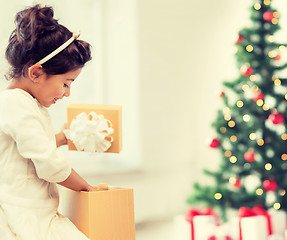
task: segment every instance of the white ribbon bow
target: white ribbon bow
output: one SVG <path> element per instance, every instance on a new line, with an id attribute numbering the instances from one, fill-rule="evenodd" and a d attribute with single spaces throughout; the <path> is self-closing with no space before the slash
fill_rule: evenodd
<path id="1" fill-rule="evenodd" d="M 67 139 L 71 140 L 75 146 L 79 151 L 98 152 L 103 152 L 107 151 L 110 147 L 113 140 L 110 136 L 111 140 L 109 141 L 105 138 L 114 132 L 111 122 L 109 120 L 105 119 L 103 115 L 98 115 L 94 112 L 87 113 L 83 112 L 76 116 L 76 118 L 72 120 L 71 124 L 69 129 L 64 130 L 64 135 L 65 133 Z"/>

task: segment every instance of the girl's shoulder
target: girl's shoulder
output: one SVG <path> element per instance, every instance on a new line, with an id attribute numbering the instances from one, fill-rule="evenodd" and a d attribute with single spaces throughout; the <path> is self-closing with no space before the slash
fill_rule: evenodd
<path id="1" fill-rule="evenodd" d="M 13 88 L 15 89 L 6 89 L 0 92 L 0 96 L 6 96 L 4 97 L 14 96 L 18 96 L 22 97 L 20 96 L 24 97 L 24 96 L 29 98 L 33 98 L 29 93 L 22 89 L 18 88 Z"/>
<path id="2" fill-rule="evenodd" d="M 20 111 L 23 110 L 30 110 L 30 112 L 33 108 L 35 110 L 39 108 L 39 107 L 36 100 L 27 92 L 21 89 L 17 88 L 15 89 L 7 89 L 0 92 L 0 108 L 3 109 L 15 109 Z"/>
<path id="3" fill-rule="evenodd" d="M 27 92 L 24 90 L 17 88 L 13 89 L 6 89 L 0 92 L 0 99 L 1 103 L 3 100 L 4 102 L 8 101 L 8 103 L 10 103 L 22 101 L 29 101 L 27 102 L 35 101 L 33 97 Z"/>

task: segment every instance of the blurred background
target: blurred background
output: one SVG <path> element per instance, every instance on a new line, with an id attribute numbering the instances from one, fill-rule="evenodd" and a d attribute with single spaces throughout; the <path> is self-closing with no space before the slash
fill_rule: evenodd
<path id="1" fill-rule="evenodd" d="M 9 35 L 14 28 L 13 21 L 16 12 L 35 3 L 47 4 L 54 7 L 55 17 L 72 31 L 80 28 L 81 34 L 80 38 L 92 44 L 93 60 L 84 69 L 72 87 L 71 97 L 54 106 L 50 110 L 57 131 L 61 128 L 66 120 L 66 106 L 71 103 L 93 103 L 123 105 L 123 151 L 119 154 L 92 154 L 69 152 L 64 146 L 62 149 L 70 159 L 74 168 L 93 185 L 103 181 L 113 186 L 134 187 L 135 215 L 137 227 L 137 239 L 171 239 L 171 230 L 172 220 L 175 215 L 186 212 L 186 198 L 191 193 L 193 181 L 208 182 L 202 171 L 203 168 L 216 168 L 219 161 L 219 154 L 207 147 L 208 140 L 213 137 L 213 131 L 210 125 L 220 104 L 221 84 L 223 80 L 233 79 L 238 73 L 234 57 L 234 45 L 239 29 L 249 24 L 249 8 L 252 2 L 248 0 L 208 0 L 204 1 L 186 0 L 76 0 L 48 1 L 10 0 L 0 10 L 0 25 L 2 32 L 0 36 L 0 65 L 1 89 L 5 88 L 7 84 L 4 75 L 8 69 L 4 55 Z M 274 0 L 273 4 L 280 14 L 280 38 L 287 41 L 287 2 L 283 0 Z"/>

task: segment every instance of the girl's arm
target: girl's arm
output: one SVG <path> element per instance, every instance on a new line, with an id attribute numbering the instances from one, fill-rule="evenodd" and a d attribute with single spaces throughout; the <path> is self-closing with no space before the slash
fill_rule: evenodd
<path id="1" fill-rule="evenodd" d="M 67 140 L 65 135 L 63 131 L 62 131 L 57 134 L 55 134 L 56 142 L 57 147 L 59 147 L 63 145 L 66 145 L 67 144 Z"/>
<path id="2" fill-rule="evenodd" d="M 88 184 L 73 168 L 68 178 L 64 181 L 59 183 L 58 184 L 75 191 L 89 191 L 108 190 L 108 186 L 105 184 L 100 184 L 94 187 Z"/>
<path id="3" fill-rule="evenodd" d="M 59 183 L 58 184 L 75 191 L 89 191 L 108 190 L 108 185 L 106 184 L 100 184 L 94 187 L 90 185 L 73 169 L 72 169 L 71 173 L 68 178 L 64 181 Z M 57 147 L 68 144 L 67 143 L 67 139 L 63 131 L 62 131 L 55 135 Z M 64 127 L 65 130 L 66 126 L 66 124 Z"/>

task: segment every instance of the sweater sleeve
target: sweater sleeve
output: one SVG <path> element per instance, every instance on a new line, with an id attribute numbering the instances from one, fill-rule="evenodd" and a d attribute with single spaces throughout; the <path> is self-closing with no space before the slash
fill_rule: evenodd
<path id="1" fill-rule="evenodd" d="M 50 182 L 61 182 L 67 179 L 71 172 L 71 168 L 67 159 L 57 148 L 54 142 L 50 140 L 45 128 L 47 124 L 41 116 L 39 106 L 32 97 L 20 92 L 11 92 L 8 94 L 2 94 L 0 97 L 0 129 L 6 134 L 12 137 L 15 142 L 20 155 L 24 158 L 31 159 L 34 164 L 38 177 Z"/>

